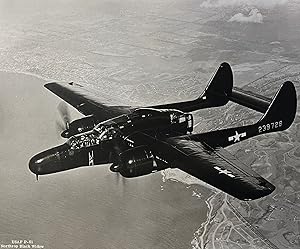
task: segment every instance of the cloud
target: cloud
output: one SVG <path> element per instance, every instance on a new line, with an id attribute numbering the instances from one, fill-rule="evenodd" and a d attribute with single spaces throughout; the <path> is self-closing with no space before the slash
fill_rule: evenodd
<path id="1" fill-rule="evenodd" d="M 218 7 L 235 6 L 239 5 L 248 6 L 254 6 L 264 8 L 271 8 L 278 5 L 286 4 L 289 1 L 287 0 L 204 0 L 206 1 L 202 2 L 201 7 L 209 7 L 207 8 L 214 7 Z"/>
<path id="2" fill-rule="evenodd" d="M 250 11 L 248 16 L 243 15 L 245 14 L 240 13 L 236 14 L 228 20 L 228 22 L 232 22 L 249 23 L 262 23 L 263 21 L 263 15 L 255 8 Z"/>

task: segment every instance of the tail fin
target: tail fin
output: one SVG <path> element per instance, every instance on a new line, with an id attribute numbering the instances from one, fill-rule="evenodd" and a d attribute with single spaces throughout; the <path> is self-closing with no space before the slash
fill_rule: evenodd
<path id="1" fill-rule="evenodd" d="M 223 62 L 219 67 L 213 76 L 202 94 L 199 98 L 200 99 L 206 100 L 210 102 L 212 107 L 213 106 L 218 106 L 225 105 L 229 101 L 228 96 L 231 96 L 233 85 L 233 75 L 232 70 L 230 66 L 227 62 Z"/>
<path id="2" fill-rule="evenodd" d="M 286 81 L 281 87 L 276 94 L 268 108 L 266 112 L 257 124 L 263 127 L 263 129 L 265 125 L 267 130 L 284 130 L 289 128 L 293 121 L 295 117 L 297 105 L 297 97 L 295 88 L 292 82 Z M 276 127 L 268 127 L 273 125 L 274 123 Z M 277 128 L 276 123 L 279 123 Z"/>
<path id="3" fill-rule="evenodd" d="M 199 139 L 206 141 L 213 146 L 218 146 L 225 147 L 252 137 L 263 134 L 273 132 L 281 131 L 285 130 L 289 128 L 293 122 L 296 114 L 297 102 L 297 97 L 296 93 L 295 88 L 292 82 L 287 81 L 283 84 L 274 97 L 271 101 L 271 104 L 269 105 L 267 110 L 259 121 L 254 124 L 226 129 L 213 131 L 207 133 L 199 134 L 194 135 L 199 137 Z"/>

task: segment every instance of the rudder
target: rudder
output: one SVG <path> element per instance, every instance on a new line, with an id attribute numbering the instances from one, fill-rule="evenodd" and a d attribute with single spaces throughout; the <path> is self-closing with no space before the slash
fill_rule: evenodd
<path id="1" fill-rule="evenodd" d="M 233 75 L 232 70 L 230 66 L 227 62 L 223 62 L 219 67 L 215 73 L 206 87 L 203 93 L 199 98 L 204 99 L 206 99 L 215 104 L 215 106 L 219 106 L 224 105 L 229 101 L 229 96 L 231 96 L 233 85 Z"/>
<path id="2" fill-rule="evenodd" d="M 274 130 L 279 131 L 283 130 L 288 129 L 293 122 L 296 114 L 297 104 L 297 97 L 295 88 L 292 82 L 288 81 L 283 83 L 281 87 L 276 94 L 263 117 L 259 120 L 257 124 L 259 125 L 259 131 L 263 132 L 271 130 L 274 131 Z"/>

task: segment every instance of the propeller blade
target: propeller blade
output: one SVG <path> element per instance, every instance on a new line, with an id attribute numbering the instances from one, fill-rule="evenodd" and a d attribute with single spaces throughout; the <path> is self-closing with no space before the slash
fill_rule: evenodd
<path id="1" fill-rule="evenodd" d="M 69 125 L 71 121 L 70 113 L 67 105 L 65 102 L 60 102 L 57 108 L 58 108 L 58 110 L 63 121 L 65 126 L 64 129 L 64 130 L 69 129 Z"/>
<path id="2" fill-rule="evenodd" d="M 61 138 L 62 135 L 61 135 L 65 130 L 65 125 L 60 121 L 56 121 L 56 130 L 58 138 Z"/>
<path id="3" fill-rule="evenodd" d="M 125 192 L 126 188 L 126 178 L 122 176 L 120 176 L 121 178 L 122 183 L 121 187 L 122 185 L 122 189 L 123 195 L 124 195 L 126 191 Z"/>
<path id="4" fill-rule="evenodd" d="M 114 178 L 114 181 L 117 186 L 119 185 L 120 177 L 118 172 L 114 172 L 112 177 Z"/>
<path id="5" fill-rule="evenodd" d="M 56 121 L 56 125 L 57 129 L 60 133 L 65 130 L 64 124 L 62 122 Z"/>

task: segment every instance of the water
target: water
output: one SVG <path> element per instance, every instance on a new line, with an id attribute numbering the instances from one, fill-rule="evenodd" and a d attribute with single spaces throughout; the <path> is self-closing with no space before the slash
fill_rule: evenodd
<path id="1" fill-rule="evenodd" d="M 125 179 L 109 171 L 108 165 L 83 168 L 47 176 L 40 176 L 38 183 L 34 175 L 29 171 L 27 163 L 32 155 L 42 150 L 63 142 L 58 136 L 55 127 L 55 120 L 60 119 L 56 108 L 59 102 L 58 98 L 42 87 L 44 81 L 33 76 L 1 72 L 0 76 L 1 80 L 0 109 L 1 118 L 0 145 L 1 156 L 0 165 L 0 239 L 1 243 L 8 243 L 12 240 L 32 240 L 48 248 L 184 248 L 189 247 L 193 234 L 205 219 L 207 210 L 205 201 L 192 196 L 193 190 L 182 183 L 168 181 L 164 183 L 160 173 L 134 179 Z M 72 112 L 72 118 L 79 117 L 78 113 Z"/>

